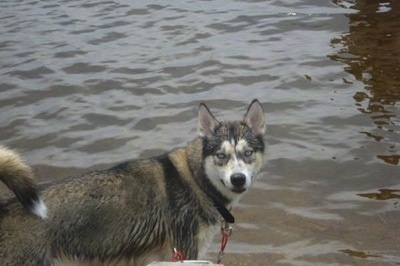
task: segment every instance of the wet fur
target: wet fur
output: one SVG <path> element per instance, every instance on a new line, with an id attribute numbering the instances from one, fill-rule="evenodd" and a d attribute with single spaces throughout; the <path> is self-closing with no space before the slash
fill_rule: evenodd
<path id="1" fill-rule="evenodd" d="M 19 201 L 12 197 L 0 206 L 0 256 L 2 265 L 145 265 L 153 261 L 170 261 L 173 248 L 180 250 L 187 259 L 196 259 L 211 235 L 213 229 L 219 224 L 221 216 L 215 207 L 215 202 L 226 206 L 237 200 L 241 194 L 221 185 L 221 180 L 217 180 L 227 165 L 215 160 L 215 153 L 220 152 L 222 144 L 233 140 L 237 143 L 243 142 L 254 151 L 251 173 L 251 182 L 261 166 L 264 145 L 262 136 L 266 123 L 255 125 L 245 117 L 243 122 L 220 123 L 212 115 L 204 104 L 199 111 L 199 137 L 184 147 L 157 157 L 127 162 L 103 171 L 97 171 L 74 177 L 38 189 L 33 180 L 32 171 L 15 152 L 0 146 L 0 178 L 16 195 Z M 232 150 L 238 148 L 232 144 Z M 46 203 L 47 208 L 41 202 Z"/>

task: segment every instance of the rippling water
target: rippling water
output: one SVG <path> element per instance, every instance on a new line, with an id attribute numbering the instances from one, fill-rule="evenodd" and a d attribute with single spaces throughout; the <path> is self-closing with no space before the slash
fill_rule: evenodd
<path id="1" fill-rule="evenodd" d="M 204 100 L 219 117 L 240 119 L 251 99 L 256 98 L 263 102 L 268 117 L 267 160 L 258 182 L 235 210 L 238 222 L 226 250 L 225 265 L 395 265 L 400 263 L 399 105 L 400 95 L 400 4 L 395 1 L 320 1 L 304 0 L 282 1 L 86 1 L 0 1 L 0 142 L 22 151 L 43 182 L 85 171 L 90 168 L 100 168 L 132 158 L 154 155 L 185 143 L 193 138 L 196 132 L 197 105 Z M 218 248 L 218 236 L 208 255 L 213 261 Z"/>

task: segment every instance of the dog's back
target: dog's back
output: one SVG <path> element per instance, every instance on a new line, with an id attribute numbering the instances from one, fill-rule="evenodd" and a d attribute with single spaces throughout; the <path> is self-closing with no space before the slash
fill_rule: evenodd
<path id="1" fill-rule="evenodd" d="M 150 159 L 128 162 L 104 171 L 93 172 L 49 186 L 40 193 L 49 210 L 46 219 L 42 219 L 29 213 L 14 200 L 2 206 L 4 214 L 0 221 L 0 255 L 4 264 L 28 261 L 34 261 L 40 264 L 46 263 L 77 264 L 80 260 L 98 264 L 117 264 L 144 265 L 155 260 L 169 260 L 174 247 L 179 247 L 188 259 L 197 257 L 198 251 L 197 234 L 211 223 L 215 224 L 218 220 L 218 214 L 213 207 L 212 203 L 196 185 L 188 164 L 186 150 L 178 149 L 171 153 Z"/>

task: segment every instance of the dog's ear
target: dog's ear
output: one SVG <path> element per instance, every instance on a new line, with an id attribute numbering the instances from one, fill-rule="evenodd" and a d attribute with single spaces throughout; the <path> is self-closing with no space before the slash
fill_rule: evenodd
<path id="1" fill-rule="evenodd" d="M 266 129 L 265 116 L 260 102 L 256 99 L 254 100 L 253 100 L 248 108 L 247 112 L 244 117 L 243 121 L 248 127 L 252 129 L 253 133 L 258 134 L 264 135 Z"/>
<path id="2" fill-rule="evenodd" d="M 198 135 L 201 137 L 210 137 L 214 134 L 215 130 L 220 124 L 221 123 L 217 120 L 215 118 L 210 111 L 207 106 L 203 103 L 202 102 L 199 106 L 198 119 Z"/>

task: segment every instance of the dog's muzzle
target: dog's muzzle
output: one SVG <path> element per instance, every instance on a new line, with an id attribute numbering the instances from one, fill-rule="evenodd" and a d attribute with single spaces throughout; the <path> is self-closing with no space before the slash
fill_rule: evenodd
<path id="1" fill-rule="evenodd" d="M 239 193 L 241 193 L 245 191 L 246 189 L 245 185 L 246 183 L 246 177 L 244 174 L 240 173 L 234 173 L 236 174 L 232 174 L 230 178 L 231 179 L 231 183 L 233 186 L 232 192 L 233 191 Z"/>

